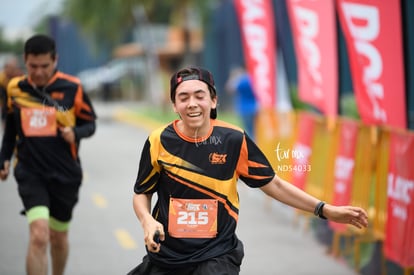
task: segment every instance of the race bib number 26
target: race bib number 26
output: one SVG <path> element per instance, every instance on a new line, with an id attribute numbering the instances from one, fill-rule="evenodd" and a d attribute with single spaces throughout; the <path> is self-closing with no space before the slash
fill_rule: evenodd
<path id="1" fill-rule="evenodd" d="M 170 235 L 177 238 L 214 238 L 217 234 L 217 212 L 218 204 L 217 200 L 211 199 L 183 199 L 171 198 L 169 208 L 169 219 L 168 230 Z"/>

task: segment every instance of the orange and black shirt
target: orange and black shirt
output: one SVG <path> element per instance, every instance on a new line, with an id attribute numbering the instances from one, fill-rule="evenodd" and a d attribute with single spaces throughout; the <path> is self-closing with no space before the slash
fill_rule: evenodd
<path id="1" fill-rule="evenodd" d="M 0 71 L 0 102 L 1 114 L 1 118 L 2 120 L 5 119 L 6 115 L 6 110 L 7 92 L 6 94 L 7 86 L 9 80 L 7 77 L 5 72 L 4 71 Z"/>
<path id="2" fill-rule="evenodd" d="M 227 253 L 235 247 L 238 241 L 235 233 L 239 214 L 239 200 L 237 188 L 239 178 L 250 187 L 260 187 L 270 182 L 275 175 L 274 171 L 265 156 L 250 138 L 239 128 L 227 123 L 217 120 L 211 120 L 212 126 L 208 135 L 200 138 L 192 138 L 185 136 L 178 130 L 176 121 L 151 133 L 144 145 L 134 188 L 135 194 L 157 194 L 157 201 L 152 211 L 153 218 L 163 224 L 166 235 L 159 253 L 149 253 L 150 260 L 159 266 L 168 267 L 173 266 L 177 267 L 189 265 L 207 260 Z M 202 237 L 191 237 L 200 233 Z"/>
<path id="3" fill-rule="evenodd" d="M 7 112 L 5 129 L 0 154 L 0 163 L 10 159 L 15 152 L 17 163 L 21 168 L 43 176 L 58 177 L 64 181 L 77 181 L 82 178 L 82 174 L 78 152 L 81 139 L 90 136 L 95 132 L 96 124 L 96 115 L 89 98 L 83 91 L 81 83 L 77 78 L 57 70 L 49 82 L 45 87 L 35 87 L 27 76 L 13 78 L 8 85 L 7 94 Z M 59 129 L 68 126 L 73 127 L 77 141 L 73 144 L 67 143 L 60 134 Z"/>

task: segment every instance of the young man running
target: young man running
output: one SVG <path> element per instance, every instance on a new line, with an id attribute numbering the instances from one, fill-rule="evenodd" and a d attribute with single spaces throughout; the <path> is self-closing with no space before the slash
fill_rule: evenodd
<path id="1" fill-rule="evenodd" d="M 56 51 L 54 40 L 46 35 L 35 35 L 26 41 L 24 48 L 24 59 L 27 72 L 27 76 L 13 78 L 8 85 L 7 94 L 7 113 L 4 133 L 0 155 L 0 177 L 3 181 L 9 176 L 10 160 L 15 152 L 14 175 L 18 185 L 18 191 L 23 203 L 26 216 L 28 220 L 30 236 L 26 261 L 27 275 L 46 275 L 48 267 L 48 257 L 47 252 L 50 244 L 53 275 L 63 275 L 69 251 L 68 236 L 68 231 L 73 209 L 78 200 L 78 195 L 82 179 L 82 170 L 78 154 L 80 139 L 94 135 L 96 115 L 88 97 L 83 91 L 80 81 L 76 78 L 57 70 L 58 57 Z"/>
<path id="2" fill-rule="evenodd" d="M 288 205 L 340 223 L 349 223 L 359 228 L 367 226 L 367 212 L 359 207 L 347 206 L 335 206 L 324 203 L 277 176 L 263 153 L 242 129 L 217 119 L 217 95 L 212 74 L 208 71 L 198 67 L 188 67 L 179 71 L 172 76 L 170 84 L 170 95 L 174 110 L 180 117 L 168 125 L 152 132 L 146 141 L 142 153 L 137 177 L 134 188 L 133 207 L 143 228 L 147 254 L 140 265 L 128 274 L 157 275 L 165 274 L 196 275 L 235 275 L 239 273 L 244 253 L 242 243 L 235 234 L 239 211 L 239 199 L 237 191 L 238 178 L 250 187 L 259 188 L 269 196 Z M 154 192 L 157 196 L 157 202 L 151 210 L 151 202 Z"/>

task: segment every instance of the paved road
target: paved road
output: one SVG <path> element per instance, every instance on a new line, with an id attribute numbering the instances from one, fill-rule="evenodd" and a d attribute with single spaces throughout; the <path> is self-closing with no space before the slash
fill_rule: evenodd
<path id="1" fill-rule="evenodd" d="M 80 201 L 75 211 L 70 233 L 71 249 L 66 275 L 113 275 L 124 274 L 140 261 L 145 252 L 140 225 L 134 215 L 131 202 L 133 184 L 135 179 L 141 148 L 148 133 L 146 129 L 112 120 L 114 110 L 118 110 L 119 104 L 105 104 L 97 102 L 95 106 L 100 117 L 97 132 L 93 138 L 84 140 L 80 152 L 85 172 L 85 178 L 81 193 Z M 326 249 L 316 242 L 310 232 L 305 232 L 302 227 L 293 225 L 293 210 L 276 202 L 270 203 L 259 190 L 253 190 L 240 183 L 241 210 L 238 233 L 245 246 L 245 257 L 242 267 L 241 275 L 259 274 L 264 275 L 286 274 L 301 275 L 332 275 L 356 275 L 353 271 L 342 262 L 337 261 L 325 253 Z M 18 214 L 21 209 L 21 204 L 18 198 L 14 179 L 11 177 L 5 182 L 0 183 L 0 275 L 23 275 L 28 232 L 25 219 Z M 130 103 L 122 105 L 128 107 Z"/>

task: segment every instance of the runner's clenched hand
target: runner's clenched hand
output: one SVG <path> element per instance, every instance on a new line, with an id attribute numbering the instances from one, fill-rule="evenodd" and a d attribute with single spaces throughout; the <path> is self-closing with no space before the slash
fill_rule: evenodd
<path id="1" fill-rule="evenodd" d="M 161 247 L 160 241 L 163 241 L 165 238 L 165 234 L 163 229 L 163 225 L 151 217 L 152 219 L 144 224 L 143 223 L 144 235 L 144 241 L 147 248 L 150 252 L 157 253 L 160 251 L 160 247 Z"/>
<path id="2" fill-rule="evenodd" d="M 4 161 L 2 169 L 0 169 L 0 179 L 2 180 L 6 180 L 9 174 L 10 163 L 11 162 L 7 160 L 5 161 Z"/>

